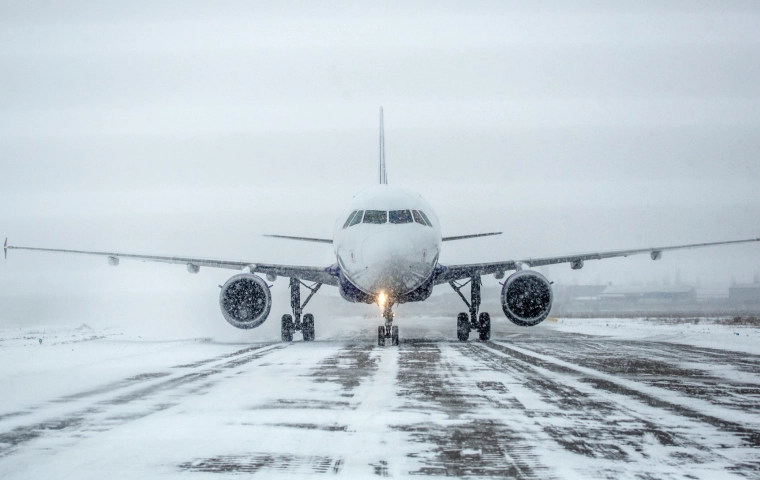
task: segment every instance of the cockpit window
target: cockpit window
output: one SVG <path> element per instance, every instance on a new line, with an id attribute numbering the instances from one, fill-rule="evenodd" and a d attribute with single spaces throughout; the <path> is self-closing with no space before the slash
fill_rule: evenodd
<path id="1" fill-rule="evenodd" d="M 361 222 L 364 211 L 360 210 L 356 212 L 349 225 L 349 227 L 357 224 Z"/>
<path id="2" fill-rule="evenodd" d="M 412 223 L 413 219 L 411 214 L 409 210 L 395 210 L 389 212 L 389 222 L 395 224 Z"/>
<path id="3" fill-rule="evenodd" d="M 412 210 L 413 217 L 415 222 L 419 223 L 423 225 L 427 225 L 426 224 L 419 212 L 416 210 Z"/>
<path id="4" fill-rule="evenodd" d="M 349 216 L 343 226 L 343 229 L 347 228 L 358 211 L 354 210 Z"/>
<path id="5" fill-rule="evenodd" d="M 367 210 L 365 213 L 363 220 L 363 223 L 382 224 L 387 222 L 387 211 Z"/>
<path id="6" fill-rule="evenodd" d="M 427 225 L 432 227 L 432 224 L 429 219 L 424 212 L 420 210 L 419 212 L 425 221 Z"/>

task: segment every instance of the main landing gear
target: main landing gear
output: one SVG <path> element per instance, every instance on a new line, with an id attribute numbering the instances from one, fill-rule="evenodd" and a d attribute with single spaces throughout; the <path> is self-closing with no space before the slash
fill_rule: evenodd
<path id="1" fill-rule="evenodd" d="M 478 330 L 480 341 L 485 341 L 490 340 L 491 334 L 491 325 L 490 316 L 487 312 L 482 312 L 478 315 L 481 299 L 480 289 L 482 284 L 480 276 L 472 276 L 470 280 L 460 285 L 453 281 L 449 282 L 450 286 L 457 292 L 469 309 L 469 314 L 464 312 L 458 314 L 457 321 L 457 336 L 460 341 L 467 341 L 471 330 Z M 471 297 L 469 303 L 460 290 L 469 283 L 471 285 L 470 291 Z"/>
<path id="2" fill-rule="evenodd" d="M 398 326 L 393 326 L 392 324 L 393 320 L 392 303 L 389 298 L 383 308 L 383 316 L 385 320 L 385 325 L 378 326 L 378 346 L 385 346 L 386 339 L 390 338 L 392 346 L 399 346 L 399 339 Z"/>
<path id="3" fill-rule="evenodd" d="M 281 325 L 281 340 L 287 342 L 292 342 L 294 331 L 301 330 L 304 341 L 313 341 L 315 337 L 315 328 L 314 317 L 311 313 L 303 315 L 303 321 L 301 317 L 303 309 L 318 290 L 322 284 L 318 283 L 312 286 L 306 285 L 297 278 L 290 278 L 291 302 L 291 307 L 294 315 L 286 314 L 282 316 Z M 300 296 L 300 288 L 302 285 L 311 291 L 311 292 L 302 305 L 301 303 Z"/>

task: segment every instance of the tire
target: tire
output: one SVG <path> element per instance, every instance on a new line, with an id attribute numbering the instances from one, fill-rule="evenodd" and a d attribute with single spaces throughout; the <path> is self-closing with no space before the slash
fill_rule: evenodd
<path id="1" fill-rule="evenodd" d="M 384 347 L 385 345 L 385 335 L 386 331 L 384 326 L 379 326 L 378 329 L 378 346 Z"/>
<path id="2" fill-rule="evenodd" d="M 479 339 L 482 341 L 486 341 L 490 340 L 491 336 L 491 324 L 490 315 L 486 312 L 484 312 L 479 314 L 479 325 L 478 329 L 479 333 Z"/>
<path id="3" fill-rule="evenodd" d="M 292 316 L 288 314 L 282 315 L 281 326 L 281 338 L 283 342 L 291 342 L 293 339 L 294 326 Z"/>
<path id="4" fill-rule="evenodd" d="M 399 339 L 398 326 L 392 326 L 391 329 L 391 345 L 394 346 L 398 346 L 399 344 Z"/>
<path id="5" fill-rule="evenodd" d="M 459 313 L 457 320 L 457 336 L 460 341 L 467 341 L 469 337 L 470 329 L 469 316 L 465 313 Z"/>
<path id="6" fill-rule="evenodd" d="M 303 339 L 305 341 L 313 341 L 315 337 L 315 329 L 314 316 L 311 314 L 304 315 L 302 327 Z"/>

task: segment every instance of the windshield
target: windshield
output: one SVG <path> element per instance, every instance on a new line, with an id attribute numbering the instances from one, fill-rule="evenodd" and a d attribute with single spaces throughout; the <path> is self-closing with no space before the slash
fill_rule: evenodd
<path id="1" fill-rule="evenodd" d="M 419 212 L 422 217 L 424 220 L 427 226 L 431 226 L 432 228 L 432 224 L 429 219 L 424 212 L 420 210 Z"/>
<path id="2" fill-rule="evenodd" d="M 348 226 L 352 226 L 357 224 L 361 222 L 362 218 L 363 212 L 362 210 L 358 210 L 353 218 Z"/>
<path id="3" fill-rule="evenodd" d="M 344 229 L 348 227 L 354 217 L 357 213 L 358 211 L 354 210 L 349 216 L 343 226 Z"/>
<path id="4" fill-rule="evenodd" d="M 389 212 L 389 222 L 395 224 L 412 223 L 413 219 L 411 214 L 409 210 L 396 210 Z"/>
<path id="5" fill-rule="evenodd" d="M 387 211 L 367 210 L 365 213 L 363 220 L 363 223 L 382 224 L 387 222 Z"/>

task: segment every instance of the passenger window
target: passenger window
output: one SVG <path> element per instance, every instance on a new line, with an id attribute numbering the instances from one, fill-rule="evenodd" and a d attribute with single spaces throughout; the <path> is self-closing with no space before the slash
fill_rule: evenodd
<path id="1" fill-rule="evenodd" d="M 432 227 L 432 224 L 429 219 L 424 212 L 420 210 L 419 212 L 425 221 L 427 225 Z"/>
<path id="2" fill-rule="evenodd" d="M 351 221 L 357 213 L 358 211 L 354 210 L 349 216 L 343 226 L 343 229 L 347 228 L 351 222 Z"/>
<path id="3" fill-rule="evenodd" d="M 417 210 L 412 210 L 413 217 L 415 222 L 420 223 L 418 224 L 426 225 L 425 221 L 423 219 L 420 214 Z"/>
<path id="4" fill-rule="evenodd" d="M 395 224 L 412 223 L 413 220 L 409 210 L 397 210 L 389 212 L 389 222 Z"/>
<path id="5" fill-rule="evenodd" d="M 358 210 L 353 218 L 350 223 L 348 227 L 353 226 L 361 222 L 362 218 L 364 212 L 362 210 Z"/>
<path id="6" fill-rule="evenodd" d="M 387 223 L 387 211 L 367 210 L 365 213 L 363 220 L 363 223 L 382 224 Z"/>

